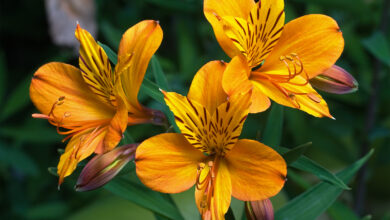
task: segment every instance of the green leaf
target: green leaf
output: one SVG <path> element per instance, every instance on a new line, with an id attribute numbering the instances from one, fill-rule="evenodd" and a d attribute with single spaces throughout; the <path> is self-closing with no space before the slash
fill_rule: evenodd
<path id="1" fill-rule="evenodd" d="M 292 220 L 296 219 L 303 220 L 311 220 L 316 218 L 330 207 L 343 191 L 342 189 L 336 186 L 330 184 L 326 182 L 322 182 L 312 187 L 300 195 L 296 197 L 280 209 L 275 213 L 275 219 L 284 220 Z M 355 174 L 360 168 L 370 157 L 373 153 L 372 149 L 368 154 L 336 175 L 345 182 L 349 182 Z"/>
<path id="2" fill-rule="evenodd" d="M 164 100 L 164 96 L 157 85 L 148 79 L 145 78 L 142 85 L 141 84 L 140 92 L 147 94 L 149 96 L 164 106 L 162 110 L 166 116 L 167 116 L 168 120 L 173 127 L 173 128 L 176 133 L 180 133 L 180 131 L 175 122 L 174 116 L 173 114 L 166 105 Z"/>
<path id="3" fill-rule="evenodd" d="M 308 143 L 303 144 L 292 149 L 282 154 L 282 155 L 285 160 L 287 164 L 290 164 L 294 162 L 301 157 L 312 144 L 312 142 L 308 142 Z"/>
<path id="4" fill-rule="evenodd" d="M 197 207 L 195 201 L 195 187 L 193 187 L 181 193 L 172 194 L 170 195 L 173 200 L 178 208 L 184 219 L 189 220 L 200 220 L 200 215 Z"/>
<path id="5" fill-rule="evenodd" d="M 110 61 L 115 65 L 117 64 L 117 54 L 108 46 L 100 42 L 98 42 L 98 43 L 103 49 L 106 53 Z"/>
<path id="6" fill-rule="evenodd" d="M 118 177 L 103 187 L 116 195 L 122 197 L 143 207 L 159 214 L 166 217 L 173 219 L 183 219 L 183 218 L 178 210 L 175 206 L 165 195 L 151 190 L 147 188 L 140 183 L 132 181 L 127 178 L 122 177 Z"/>
<path id="7" fill-rule="evenodd" d="M 369 51 L 378 59 L 389 66 L 390 66 L 390 48 L 385 36 L 382 32 L 376 31 L 372 36 L 368 38 L 363 40 L 363 44 L 368 51 Z"/>
<path id="8" fill-rule="evenodd" d="M 344 219 L 353 220 L 359 220 L 359 218 L 353 210 L 352 210 L 347 206 L 340 202 L 337 202 L 337 201 L 329 208 L 328 213 L 332 218 L 334 220 L 346 220 Z"/>
<path id="9" fill-rule="evenodd" d="M 169 90 L 169 87 L 168 82 L 162 69 L 160 63 L 155 55 L 153 55 L 151 59 L 151 64 L 152 70 L 154 77 L 155 80 L 157 84 L 161 89 L 165 90 Z"/>
<path id="10" fill-rule="evenodd" d="M 280 145 L 282 132 L 283 122 L 283 106 L 280 105 L 276 103 L 273 103 L 266 124 L 261 142 L 271 147 L 276 147 Z"/>
<path id="11" fill-rule="evenodd" d="M 34 160 L 32 159 L 31 155 L 24 153 L 26 152 L 22 149 L 14 146 L 8 146 L 4 143 L 0 141 L 0 159 L 1 163 L 7 165 L 5 166 L 10 166 L 20 172 L 26 175 L 36 176 L 39 174 L 39 170 L 38 166 Z"/>
<path id="12" fill-rule="evenodd" d="M 288 165 L 290 166 L 300 170 L 305 171 L 311 173 L 315 175 L 320 179 L 324 181 L 328 181 L 328 182 L 346 190 L 350 189 L 342 180 L 325 168 L 314 161 L 302 155 L 299 159 Z M 281 154 L 283 154 L 289 151 L 290 151 L 290 149 L 282 147 L 277 147 L 275 150 Z"/>
<path id="13" fill-rule="evenodd" d="M 8 118 L 18 111 L 19 111 L 25 107 L 30 103 L 29 94 L 29 88 L 31 80 L 31 77 L 28 77 L 18 84 L 18 85 L 7 99 L 4 106 L 0 116 L 0 120 L 3 120 Z"/>
<path id="14" fill-rule="evenodd" d="M 55 128 L 49 127 L 49 123 L 45 120 L 34 119 L 32 118 L 25 123 L 21 125 L 12 125 L 8 126 L 0 127 L 0 135 L 4 137 L 11 138 L 15 140 L 24 141 L 42 144 L 43 143 L 49 143 L 58 142 L 61 140 L 61 136 L 57 133 Z"/>
<path id="15" fill-rule="evenodd" d="M 105 195 L 97 198 L 89 204 L 81 209 L 73 210 L 70 212 L 71 216 L 65 219 L 72 220 L 99 219 L 132 219 L 153 220 L 155 219 L 153 213 L 148 210 L 141 207 L 131 202 L 125 200 L 119 197 L 113 196 L 109 196 Z"/>

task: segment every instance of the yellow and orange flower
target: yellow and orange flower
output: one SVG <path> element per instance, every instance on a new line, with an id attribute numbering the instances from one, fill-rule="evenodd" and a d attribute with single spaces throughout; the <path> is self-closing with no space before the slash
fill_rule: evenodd
<path id="1" fill-rule="evenodd" d="M 148 139 L 141 143 L 136 152 L 136 172 L 142 182 L 151 189 L 165 193 L 178 193 L 188 189 L 195 184 L 195 197 L 197 206 L 204 219 L 224 219 L 224 215 L 228 210 L 232 196 L 245 201 L 263 200 L 273 196 L 279 192 L 284 184 L 287 170 L 285 161 L 278 153 L 269 147 L 256 141 L 239 138 L 244 123 L 249 111 L 251 90 L 228 97 L 222 87 L 222 77 L 227 65 L 221 61 L 212 61 L 201 68 L 195 76 L 192 83 L 187 98 L 176 93 L 163 91 L 166 103 L 174 114 L 176 122 L 182 133 L 164 133 Z"/>
<path id="2" fill-rule="evenodd" d="M 247 88 L 253 88 L 250 112 L 255 113 L 266 110 L 270 105 L 270 98 L 280 104 L 302 110 L 312 115 L 319 117 L 327 116 L 332 118 L 326 103 L 318 93 L 311 87 L 309 80 L 333 66 L 343 51 L 344 41 L 340 30 L 336 22 L 330 17 L 323 15 L 309 15 L 298 18 L 284 25 L 285 16 L 284 9 L 284 0 L 261 0 L 257 3 L 252 0 L 204 0 L 204 13 L 213 28 L 216 38 L 223 49 L 232 59 L 223 77 L 223 88 L 230 95 Z"/>
<path id="3" fill-rule="evenodd" d="M 159 112 L 144 107 L 138 102 L 137 95 L 149 62 L 151 58 L 161 43 L 163 34 L 158 22 L 150 20 L 146 20 L 135 25 L 125 32 L 120 43 L 118 54 L 118 62 L 113 72 L 109 59 L 104 50 L 96 42 L 90 34 L 78 25 L 75 32 L 76 38 L 80 41 L 79 62 L 79 69 L 64 63 L 53 62 L 44 65 L 35 72 L 30 87 L 30 96 L 33 103 L 42 114 L 33 114 L 33 117 L 46 119 L 57 128 L 58 133 L 68 135 L 64 140 L 70 139 L 58 165 L 59 184 L 76 169 L 77 163 L 94 153 L 102 153 L 112 150 L 120 141 L 123 133 L 128 125 L 153 122 L 160 116 Z"/>

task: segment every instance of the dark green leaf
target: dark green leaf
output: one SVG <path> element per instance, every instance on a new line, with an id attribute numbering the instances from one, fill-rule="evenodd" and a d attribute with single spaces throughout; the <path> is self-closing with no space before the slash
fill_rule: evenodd
<path id="1" fill-rule="evenodd" d="M 98 43 L 103 49 L 106 53 L 110 61 L 115 65 L 117 64 L 117 54 L 108 46 L 100 42 L 98 42 Z"/>
<path id="2" fill-rule="evenodd" d="M 315 175 L 320 179 L 326 181 L 339 187 L 346 190 L 350 189 L 346 184 L 335 175 L 325 168 L 314 161 L 304 156 L 301 156 L 300 158 L 291 164 L 289 166 L 293 167 L 297 169 L 311 173 Z M 281 154 L 283 154 L 289 151 L 290 149 L 282 147 L 279 147 L 275 149 Z"/>
<path id="3" fill-rule="evenodd" d="M 276 147 L 280 145 L 282 132 L 283 122 L 283 106 L 280 105 L 276 103 L 273 103 L 267 121 L 261 142 L 271 147 Z"/>
<path id="4" fill-rule="evenodd" d="M 296 219 L 303 220 L 310 220 L 315 219 L 321 214 L 329 208 L 339 196 L 343 190 L 336 186 L 330 184 L 326 182 L 322 182 L 314 186 L 289 202 L 275 213 L 275 219 L 284 220 L 292 220 Z M 336 175 L 345 182 L 349 182 L 355 174 L 365 162 L 369 159 L 373 152 L 372 149 L 368 154 Z"/>
<path id="5" fill-rule="evenodd" d="M 158 86 L 162 89 L 167 91 L 168 89 L 169 91 L 169 86 L 167 80 L 163 71 L 161 67 L 160 63 L 155 55 L 153 55 L 153 56 L 151 59 L 151 64 L 152 70 L 154 77 L 155 80 Z"/>
<path id="6" fill-rule="evenodd" d="M 29 94 L 29 88 L 31 80 L 31 77 L 28 77 L 18 84 L 16 88 L 12 91 L 11 95 L 7 98 L 7 100 L 4 105 L 3 109 L 0 116 L 0 120 L 2 120 L 6 119 L 11 116 L 18 111 L 19 111 L 25 107 L 30 103 Z"/>
<path id="7" fill-rule="evenodd" d="M 39 171 L 38 167 L 36 163 L 31 157 L 30 155 L 26 154 L 23 150 L 23 149 L 15 147 L 16 146 L 6 146 L 4 143 L 0 142 L 0 159 L 1 163 L 11 167 L 24 174 L 34 176 L 38 175 Z"/>
<path id="8" fill-rule="evenodd" d="M 94 200 L 89 201 L 85 206 L 80 209 L 76 209 L 71 211 L 71 216 L 65 219 L 72 220 L 100 219 L 110 219 L 116 220 L 121 219 L 150 220 L 154 220 L 154 216 L 152 212 L 122 198 L 115 196 L 109 196 L 105 195 L 99 197 Z"/>
<path id="9" fill-rule="evenodd" d="M 359 218 L 354 211 L 347 206 L 340 202 L 338 202 L 336 201 L 328 210 L 329 215 L 331 216 L 333 220 L 346 220 L 344 219 L 353 220 L 359 220 Z"/>
<path id="10" fill-rule="evenodd" d="M 369 51 L 378 59 L 389 66 L 390 66 L 390 48 L 386 38 L 384 34 L 383 33 L 378 31 L 379 32 L 376 32 L 370 37 L 364 40 L 363 39 L 363 44 L 366 48 Z"/>
<path id="11" fill-rule="evenodd" d="M 282 154 L 282 155 L 285 160 L 287 164 L 290 164 L 294 162 L 301 157 L 312 144 L 312 142 L 309 142 L 302 145 L 296 147 Z"/>
<path id="12" fill-rule="evenodd" d="M 163 111 L 166 116 L 167 116 L 168 120 L 173 127 L 173 128 L 176 133 L 180 133 L 180 131 L 175 122 L 175 120 L 173 114 L 168 108 L 165 103 L 164 98 L 164 96 L 160 90 L 160 89 L 156 84 L 145 78 L 142 85 L 141 86 L 140 92 L 147 94 L 149 96 L 161 104 L 165 105 L 164 106 L 162 111 Z"/>
<path id="13" fill-rule="evenodd" d="M 151 190 L 140 184 L 123 177 L 118 177 L 103 187 L 110 191 L 118 196 L 122 197 L 143 207 L 159 214 L 166 217 L 173 219 L 183 219 L 183 218 L 175 206 L 166 196 L 160 193 Z"/>

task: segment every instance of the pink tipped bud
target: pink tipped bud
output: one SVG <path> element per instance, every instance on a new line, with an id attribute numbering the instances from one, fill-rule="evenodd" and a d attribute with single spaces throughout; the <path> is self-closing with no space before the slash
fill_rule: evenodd
<path id="1" fill-rule="evenodd" d="M 329 92 L 327 93 L 342 94 L 351 93 L 357 91 L 358 87 L 358 83 L 354 77 L 349 73 L 345 70 L 338 66 L 334 65 L 323 73 L 311 79 L 310 80 L 310 84 L 314 87 L 322 91 Z"/>
<path id="2" fill-rule="evenodd" d="M 264 199 L 266 200 L 249 201 L 245 202 L 245 208 L 246 216 L 248 220 L 274 220 L 274 212 L 272 204 L 270 200 L 268 199 Z"/>
<path id="3" fill-rule="evenodd" d="M 134 154 L 138 144 L 129 144 L 116 148 L 111 151 L 104 154 L 97 155 L 89 161 L 82 171 L 77 181 L 75 188 L 76 191 L 88 191 L 96 189 L 104 185 L 116 176 L 120 171 L 128 162 L 134 158 Z"/>

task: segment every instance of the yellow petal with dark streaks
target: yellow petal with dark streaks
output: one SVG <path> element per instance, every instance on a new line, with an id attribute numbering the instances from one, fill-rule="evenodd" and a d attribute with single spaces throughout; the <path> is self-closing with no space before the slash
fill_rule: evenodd
<path id="1" fill-rule="evenodd" d="M 284 0 L 270 0 L 268 1 L 259 1 L 252 9 L 247 19 L 242 19 L 244 18 L 230 16 L 222 17 L 223 28 L 226 34 L 237 48 L 247 59 L 249 66 L 252 68 L 259 66 L 267 57 L 277 43 L 282 33 L 285 18 L 284 7 Z"/>
<path id="2" fill-rule="evenodd" d="M 84 80 L 88 85 L 92 91 L 94 93 L 104 102 L 110 104 L 115 102 L 115 95 L 113 95 L 114 85 L 116 80 L 114 74 L 113 76 L 111 65 L 107 56 L 104 50 L 97 43 L 90 34 L 89 32 L 81 28 L 78 23 L 75 33 L 76 38 L 80 41 L 79 62 L 79 66 Z"/>

